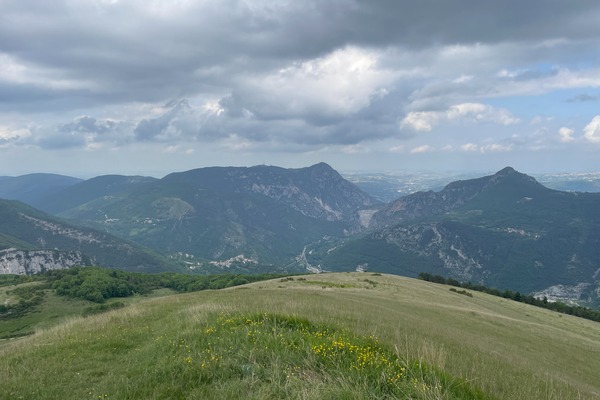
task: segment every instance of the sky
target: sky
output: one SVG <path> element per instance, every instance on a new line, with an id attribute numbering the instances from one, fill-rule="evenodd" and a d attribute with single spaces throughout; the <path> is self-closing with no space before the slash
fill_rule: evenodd
<path id="1" fill-rule="evenodd" d="M 301 1 L 223 0 L 0 0 L 0 175 L 13 176 L 36 172 L 49 172 L 81 177 L 112 174 L 164 176 L 168 173 L 209 166 L 247 166 L 264 164 L 295 168 L 325 161 L 340 171 L 495 171 L 509 165 L 525 173 L 600 171 L 600 1 L 535 0 L 519 1 L 445 0 L 305 0 Z"/>

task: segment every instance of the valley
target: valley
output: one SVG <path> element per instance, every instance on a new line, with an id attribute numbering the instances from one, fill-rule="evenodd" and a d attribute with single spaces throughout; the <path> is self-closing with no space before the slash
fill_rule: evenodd
<path id="1" fill-rule="evenodd" d="M 7 223 L 0 227 L 4 271 L 35 272 L 42 267 L 28 269 L 24 267 L 38 256 L 30 251 L 53 251 L 58 262 L 46 264 L 49 269 L 89 263 L 115 268 L 152 271 L 185 271 L 199 274 L 226 272 L 258 273 L 269 272 L 377 271 L 415 277 L 422 272 L 438 274 L 462 281 L 547 297 L 553 300 L 593 307 L 600 307 L 600 289 L 598 278 L 600 252 L 600 194 L 554 190 L 509 167 L 488 176 L 453 181 L 437 189 L 408 193 L 386 203 L 364 192 L 328 165 L 321 163 L 306 168 L 286 169 L 272 166 L 203 168 L 170 174 L 160 179 L 140 176 L 106 175 L 83 181 L 41 174 L 0 180 L 0 192 L 39 207 L 41 211 L 26 208 L 18 203 L 5 203 Z M 412 188 L 441 184 L 441 176 L 424 176 L 421 182 L 411 178 Z"/>

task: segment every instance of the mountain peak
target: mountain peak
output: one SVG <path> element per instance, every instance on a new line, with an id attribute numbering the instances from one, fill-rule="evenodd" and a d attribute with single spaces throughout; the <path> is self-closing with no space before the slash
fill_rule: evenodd
<path id="1" fill-rule="evenodd" d="M 324 162 L 320 162 L 318 163 L 308 167 L 308 169 L 316 170 L 329 171 L 334 171 L 334 169 L 328 164 Z"/>
<path id="2" fill-rule="evenodd" d="M 542 186 L 536 179 L 528 175 L 519 172 L 509 166 L 507 166 L 490 177 L 488 184 L 494 184 L 498 183 L 503 182 L 507 179 L 513 184 L 518 183 L 525 184 L 529 186 Z"/>
<path id="3" fill-rule="evenodd" d="M 509 166 L 506 167 L 494 174 L 496 176 L 503 176 L 515 173 L 517 173 L 517 171 L 513 168 Z"/>

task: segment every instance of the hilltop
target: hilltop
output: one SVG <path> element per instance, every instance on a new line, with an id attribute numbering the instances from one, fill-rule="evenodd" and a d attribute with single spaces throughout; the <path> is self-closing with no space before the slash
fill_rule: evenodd
<path id="1" fill-rule="evenodd" d="M 170 296 L 130 305 L 122 309 L 91 317 L 71 320 L 61 325 L 0 347 L 0 371 L 5 380 L 3 393 L 26 398 L 191 398 L 341 398 L 396 397 L 456 399 L 543 399 L 598 398 L 600 394 L 596 373 L 600 367 L 600 324 L 479 293 L 469 297 L 448 290 L 447 286 L 395 276 L 366 273 L 342 273 L 289 277 L 223 290 Z M 372 372 L 385 374 L 385 381 L 360 379 Z M 366 364 L 352 364 L 364 357 Z M 355 376 L 353 365 L 363 371 Z"/>

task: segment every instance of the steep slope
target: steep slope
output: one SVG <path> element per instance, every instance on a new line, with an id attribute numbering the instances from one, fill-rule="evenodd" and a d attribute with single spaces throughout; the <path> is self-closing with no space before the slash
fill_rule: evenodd
<path id="1" fill-rule="evenodd" d="M 43 203 L 43 198 L 54 194 L 66 188 L 81 182 L 83 180 L 76 178 L 62 175 L 39 173 L 12 177 L 3 177 L 0 180 L 0 198 L 5 199 L 22 201 L 35 207 Z"/>
<path id="2" fill-rule="evenodd" d="M 36 273 L 46 269 L 68 268 L 74 265 L 85 265 L 96 264 L 101 266 L 148 272 L 175 269 L 174 264 L 149 250 L 105 233 L 68 224 L 17 201 L 0 200 L 0 269 L 0 273 Z"/>
<path id="3" fill-rule="evenodd" d="M 301 254 L 306 245 L 330 236 L 342 237 L 361 229 L 358 210 L 364 207 L 374 206 L 377 202 L 348 182 L 326 164 L 318 164 L 307 168 L 295 169 L 261 166 L 246 168 L 203 168 L 169 175 L 160 180 L 151 181 L 115 195 L 98 197 L 84 204 L 61 212 L 60 216 L 79 220 L 176 257 L 182 257 L 192 267 L 207 266 L 207 261 L 222 262 L 225 267 L 232 263 L 267 264 L 298 264 L 296 257 Z"/>
<path id="4" fill-rule="evenodd" d="M 258 166 L 247 168 L 224 167 L 204 168 L 167 175 L 163 181 L 186 183 L 198 188 L 209 189 L 230 193 L 260 194 L 289 206 L 305 215 L 315 218 L 331 221 L 357 221 L 357 209 L 372 207 L 379 203 L 347 180 L 327 164 L 320 163 L 310 167 L 295 169 L 287 169 L 270 166 Z"/>
<path id="5" fill-rule="evenodd" d="M 454 182 L 439 192 L 420 193 L 404 197 L 373 216 L 373 231 L 330 251 L 320 260 L 324 268 L 337 270 L 365 264 L 372 269 L 412 276 L 422 272 L 429 272 L 452 277 L 464 281 L 479 282 L 490 286 L 528 292 L 553 293 L 553 297 L 587 302 L 600 307 L 599 279 L 600 241 L 600 194 L 561 192 L 547 189 L 528 176 L 507 168 L 492 176 L 469 181 Z"/>
<path id="6" fill-rule="evenodd" d="M 97 203 L 108 202 L 119 196 L 123 196 L 140 186 L 157 180 L 156 178 L 139 176 L 105 175 L 80 182 L 56 192 L 42 197 L 32 203 L 39 204 L 37 208 L 49 213 L 58 214 L 74 208 L 80 207 L 92 201 L 96 201 Z"/>
<path id="7" fill-rule="evenodd" d="M 181 257 L 192 266 L 204 266 L 204 260 L 225 261 L 237 258 L 241 262 L 247 262 L 252 264 L 288 262 L 301 252 L 304 245 L 328 235 L 344 236 L 344 224 L 309 217 L 280 202 L 258 194 L 230 193 L 204 189 L 196 189 L 186 183 L 156 182 L 132 192 L 129 196 L 95 208 L 92 203 L 79 210 L 72 210 L 66 215 L 87 222 L 121 237 L 129 239 L 175 257 Z"/>
<path id="8" fill-rule="evenodd" d="M 489 208 L 496 204 L 504 204 L 551 191 L 541 185 L 533 178 L 507 167 L 493 175 L 476 179 L 452 182 L 438 192 L 431 191 L 414 193 L 400 198 L 390 203 L 374 214 L 369 227 L 378 228 L 404 223 L 423 217 L 428 217 L 445 213 L 459 208 L 477 197 L 479 202 Z"/>

